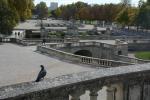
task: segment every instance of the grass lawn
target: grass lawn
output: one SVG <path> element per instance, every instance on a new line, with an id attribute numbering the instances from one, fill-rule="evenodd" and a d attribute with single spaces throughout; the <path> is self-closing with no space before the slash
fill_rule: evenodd
<path id="1" fill-rule="evenodd" d="M 142 52 L 137 52 L 135 53 L 135 57 L 140 58 L 138 59 L 150 60 L 150 51 L 140 51 Z"/>

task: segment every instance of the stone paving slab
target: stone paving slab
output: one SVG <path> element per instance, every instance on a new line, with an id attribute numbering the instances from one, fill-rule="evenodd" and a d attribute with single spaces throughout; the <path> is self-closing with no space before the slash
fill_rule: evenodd
<path id="1" fill-rule="evenodd" d="M 85 71 L 90 71 L 94 69 L 88 67 L 84 67 L 80 65 L 73 64 L 55 59 L 35 52 L 36 48 L 37 47 L 32 46 L 28 47 L 19 46 L 14 44 L 8 44 L 10 43 L 6 44 L 0 45 L 0 87 L 3 86 L 19 83 L 31 81 L 33 81 L 35 80 L 37 75 L 40 70 L 40 67 L 38 67 L 42 64 L 46 67 L 47 73 L 48 71 L 46 78 L 53 78 L 62 75 L 74 73 Z"/>

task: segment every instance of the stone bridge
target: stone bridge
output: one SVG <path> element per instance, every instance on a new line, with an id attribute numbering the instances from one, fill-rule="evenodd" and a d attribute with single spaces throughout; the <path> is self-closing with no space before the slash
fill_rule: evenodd
<path id="1" fill-rule="evenodd" d="M 37 50 L 43 53 L 49 54 L 50 56 L 54 56 L 60 58 L 58 59 L 63 59 L 72 61 L 76 63 L 81 63 L 88 64 L 96 66 L 111 67 L 121 66 L 126 65 L 130 65 L 134 64 L 139 63 L 139 64 L 146 63 L 150 62 L 150 61 L 143 60 L 135 58 L 131 58 L 127 56 L 128 52 L 128 48 L 126 43 L 122 42 L 118 41 L 120 42 L 112 43 L 113 44 L 102 43 L 98 41 L 86 41 L 82 42 L 78 42 L 62 43 L 52 43 L 44 45 L 39 45 L 37 48 Z"/>
<path id="2" fill-rule="evenodd" d="M 86 90 L 90 91 L 89 97 L 90 95 L 90 100 L 97 100 L 98 95 L 97 92 L 101 90 L 103 86 L 107 86 L 107 100 L 150 100 L 150 63 L 146 64 L 138 65 L 132 65 L 128 66 L 111 68 L 103 69 L 98 69 L 94 71 L 88 72 L 84 72 L 73 74 L 66 75 L 50 79 L 43 80 L 43 81 L 38 83 L 32 82 L 18 84 L 9 86 L 1 87 L 0 90 L 0 100 L 69 100 L 69 95 L 71 98 L 71 100 L 79 100 L 80 96 L 84 94 Z"/>
<path id="3" fill-rule="evenodd" d="M 53 48 L 67 52 L 71 53 L 76 54 L 82 55 L 83 54 L 79 52 L 81 51 L 82 52 L 83 50 L 92 55 L 92 57 L 101 58 L 109 58 L 109 59 L 114 57 L 110 57 L 114 55 L 112 54 L 118 54 L 120 51 L 121 55 L 127 55 L 128 51 L 127 52 L 128 47 L 127 49 L 127 44 L 123 42 L 124 43 L 119 43 L 115 44 L 114 42 L 113 44 L 98 42 L 100 41 L 92 41 L 88 40 L 90 41 L 75 42 L 71 43 L 66 43 L 50 44 L 46 46 L 48 46 L 52 48 Z M 88 54 L 87 55 L 83 55 L 83 56 L 87 56 Z"/>
<path id="4" fill-rule="evenodd" d="M 103 43 L 96 41 L 84 41 L 82 42 L 66 43 L 56 44 L 52 45 L 51 43 L 50 47 L 66 52 L 71 53 L 78 55 L 86 56 L 91 57 L 105 59 L 113 59 L 114 55 L 126 55 L 128 54 L 128 50 L 127 43 L 123 42 L 111 44 L 107 43 Z"/>
<path id="5" fill-rule="evenodd" d="M 47 54 L 52 57 L 58 57 L 56 58 L 65 60 L 69 61 L 72 61 L 74 63 L 79 64 L 83 63 L 82 64 L 90 65 L 92 67 L 115 67 L 120 66 L 131 65 L 135 63 L 130 63 L 121 61 L 117 61 L 113 60 L 104 59 L 89 57 L 80 55 L 76 55 L 71 53 L 65 52 L 64 51 L 55 49 L 55 46 L 60 47 L 64 47 L 65 44 L 53 44 L 51 45 L 39 46 L 37 47 L 37 51 L 42 53 Z"/>

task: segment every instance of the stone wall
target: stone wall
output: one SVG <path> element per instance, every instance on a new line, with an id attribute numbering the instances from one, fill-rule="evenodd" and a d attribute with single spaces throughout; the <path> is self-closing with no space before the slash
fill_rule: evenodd
<path id="1" fill-rule="evenodd" d="M 38 46 L 37 49 L 37 51 L 40 51 L 41 53 L 45 53 L 49 55 L 49 56 L 53 56 L 58 58 L 59 59 L 67 60 L 71 61 L 75 63 L 81 63 L 92 66 L 93 67 L 115 67 L 119 66 L 132 65 L 132 63 L 123 62 L 121 61 L 117 61 L 105 59 L 96 58 L 83 56 L 77 55 L 70 53 L 59 50 L 56 50 L 56 49 L 43 46 Z"/>
<path id="2" fill-rule="evenodd" d="M 83 47 L 76 47 L 66 48 L 62 48 L 58 49 L 60 50 L 71 53 L 75 54 L 77 52 L 82 50 L 86 50 L 92 53 L 92 57 L 96 58 L 107 59 L 114 59 L 111 57 L 113 57 L 112 53 L 114 52 L 112 47 L 112 49 L 111 49 L 104 47 L 100 46 L 102 47 L 92 46 L 85 46 Z"/>
<path id="3" fill-rule="evenodd" d="M 137 79 L 135 82 L 135 80 L 131 80 L 129 81 L 128 79 L 128 82 L 124 83 L 124 90 L 125 88 L 124 93 L 125 93 L 124 96 L 125 99 L 123 100 L 150 100 L 150 80 L 149 79 L 147 80 L 143 80 L 145 79 L 141 80 Z"/>
<path id="4" fill-rule="evenodd" d="M 145 64 L 141 65 L 136 65 L 120 67 L 104 69 L 98 69 L 94 71 L 88 72 L 82 72 L 74 74 L 71 74 L 62 76 L 51 79 L 45 79 L 45 80 L 38 83 L 33 82 L 23 83 L 18 84 L 9 86 L 1 87 L 0 90 L 0 100 L 69 100 L 69 95 L 71 95 L 73 100 L 78 100 L 82 94 L 84 94 L 86 90 L 90 90 L 90 94 L 89 96 L 94 99 L 90 99 L 92 100 L 96 100 L 97 96 L 97 92 L 102 89 L 103 86 L 111 87 L 117 89 L 112 89 L 115 91 L 109 91 L 108 95 L 110 99 L 108 100 L 115 100 L 112 98 L 116 98 L 116 100 L 127 100 L 149 100 L 150 98 L 150 68 L 150 64 Z M 120 92 L 122 91 L 123 93 Z"/>
<path id="5" fill-rule="evenodd" d="M 82 50 L 86 50 L 92 53 L 92 57 L 96 58 L 105 59 L 112 59 L 112 60 L 114 59 L 113 55 L 115 54 L 118 55 L 120 51 L 120 55 L 127 55 L 128 53 L 128 47 L 126 43 L 118 43 L 113 45 L 104 43 L 96 42 L 77 42 L 75 43 L 67 43 L 59 44 L 49 45 L 49 47 L 57 49 L 63 51 L 75 54 L 77 52 Z"/>

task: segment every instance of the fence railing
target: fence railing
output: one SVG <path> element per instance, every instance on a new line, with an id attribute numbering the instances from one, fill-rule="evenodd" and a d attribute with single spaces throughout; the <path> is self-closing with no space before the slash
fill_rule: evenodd
<path id="1" fill-rule="evenodd" d="M 43 53 L 49 54 L 50 56 L 54 56 L 59 58 L 60 59 L 68 60 L 72 61 L 76 63 L 81 63 L 94 66 L 97 67 L 114 67 L 127 65 L 131 65 L 134 63 L 129 63 L 120 61 L 116 61 L 112 60 L 102 59 L 90 57 L 83 56 L 77 55 L 70 53 L 68 53 L 63 51 L 57 50 L 53 48 L 51 48 L 44 46 L 37 46 L 37 50 Z"/>

